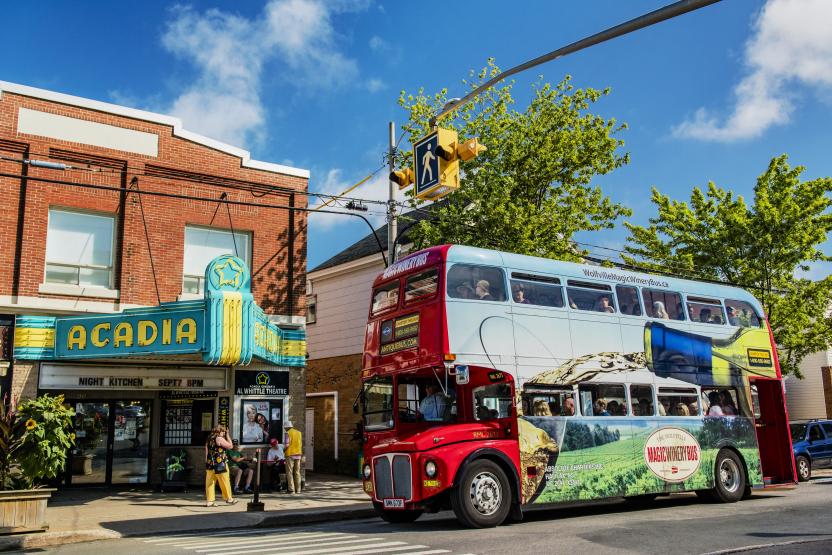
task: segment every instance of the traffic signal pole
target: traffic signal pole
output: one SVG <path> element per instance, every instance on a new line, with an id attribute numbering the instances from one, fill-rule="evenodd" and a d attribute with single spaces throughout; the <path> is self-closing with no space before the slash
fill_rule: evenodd
<path id="1" fill-rule="evenodd" d="M 471 101 L 478 95 L 501 81 L 523 71 L 567 55 L 670 19 L 721 1 L 722 0 L 681 0 L 674 3 L 607 29 L 509 69 L 497 75 L 475 89 L 462 98 L 449 101 L 430 121 L 430 127 L 434 128 L 438 119 L 459 108 Z"/>
<path id="2" fill-rule="evenodd" d="M 397 185 L 391 178 L 389 181 L 389 193 L 387 221 L 388 226 L 387 241 L 388 254 L 387 259 L 391 265 L 395 260 L 395 247 L 397 231 L 396 196 Z M 388 152 L 389 175 L 393 173 L 395 169 L 395 163 L 394 158 L 396 145 L 395 130 L 395 125 L 392 121 L 388 123 L 389 139 L 389 154 Z"/>

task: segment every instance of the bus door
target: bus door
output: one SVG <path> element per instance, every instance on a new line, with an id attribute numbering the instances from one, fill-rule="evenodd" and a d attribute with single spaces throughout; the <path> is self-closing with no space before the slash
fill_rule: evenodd
<path id="1" fill-rule="evenodd" d="M 796 482 L 796 478 L 791 439 L 789 432 L 784 394 L 781 381 L 776 379 L 757 378 L 750 380 L 754 410 L 756 432 L 765 484 L 769 485 Z"/>

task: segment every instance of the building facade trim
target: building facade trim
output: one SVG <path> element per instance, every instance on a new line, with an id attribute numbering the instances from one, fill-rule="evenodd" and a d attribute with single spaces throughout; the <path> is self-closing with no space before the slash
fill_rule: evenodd
<path id="1" fill-rule="evenodd" d="M 0 98 L 4 92 L 31 97 L 131 118 L 172 127 L 173 135 L 181 138 L 240 158 L 242 167 L 308 179 L 311 175 L 308 170 L 256 160 L 252 160 L 248 151 L 201 135 L 184 129 L 182 120 L 175 117 L 75 96 L 4 81 L 0 81 Z"/>

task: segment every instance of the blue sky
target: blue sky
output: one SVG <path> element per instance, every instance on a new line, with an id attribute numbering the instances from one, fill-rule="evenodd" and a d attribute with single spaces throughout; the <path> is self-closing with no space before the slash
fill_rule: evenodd
<path id="1" fill-rule="evenodd" d="M 187 128 L 251 150 L 254 158 L 311 169 L 310 191 L 337 193 L 380 166 L 387 141 L 387 121 L 403 122 L 406 114 L 396 105 L 399 91 L 450 89 L 451 96 L 460 96 L 469 69 L 482 67 L 490 55 L 506 68 L 670 2 L 651 0 L 533 1 L 509 3 L 492 0 L 435 3 L 362 0 L 273 0 L 265 2 L 204 2 L 178 5 L 162 2 L 15 2 L 3 7 L 6 20 L 21 22 L 0 34 L 0 49 L 8 54 L 0 65 L 0 79 L 177 115 Z M 555 83 L 568 73 L 577 87 L 612 87 L 612 94 L 596 105 L 598 113 L 630 124 L 622 136 L 632 164 L 596 181 L 608 195 L 634 209 L 633 222 L 644 223 L 654 212 L 648 200 L 652 185 L 675 197 L 687 197 L 693 185 L 705 186 L 709 180 L 747 196 L 772 157 L 787 152 L 792 163 L 806 166 L 806 178 L 832 175 L 828 131 L 832 126 L 832 36 L 825 27 L 832 18 L 832 3 L 825 0 L 727 0 L 703 10 L 548 64 L 518 77 L 515 91 L 520 109 L 526 105 L 531 83 L 540 75 Z M 310 224 L 309 265 L 310 269 L 367 233 L 367 228 L 347 217 L 313 217 Z M 580 240 L 619 249 L 626 235 L 622 226 L 615 230 L 582 234 Z M 353 193 L 363 198 L 384 199 L 387 193 L 385 171 Z"/>

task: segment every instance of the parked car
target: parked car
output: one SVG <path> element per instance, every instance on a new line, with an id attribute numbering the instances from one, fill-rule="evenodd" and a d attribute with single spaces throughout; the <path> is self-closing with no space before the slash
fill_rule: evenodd
<path id="1" fill-rule="evenodd" d="M 808 481 L 814 468 L 827 468 L 832 467 L 832 420 L 811 420 L 791 422 L 790 426 L 795 462 L 799 481 Z"/>

